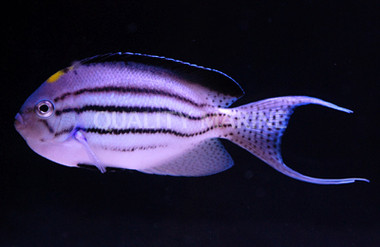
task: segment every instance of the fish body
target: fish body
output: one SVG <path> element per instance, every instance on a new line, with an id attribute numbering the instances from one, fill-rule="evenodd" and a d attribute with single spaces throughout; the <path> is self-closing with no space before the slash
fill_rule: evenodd
<path id="1" fill-rule="evenodd" d="M 286 128 L 290 116 L 296 106 L 307 104 L 317 104 L 350 113 L 352 111 L 318 99 L 305 96 L 291 96 L 268 99 L 232 108 L 228 107 L 245 93 L 240 86 L 229 76 L 219 71 L 163 57 L 132 53 L 116 53 L 97 56 L 82 60 L 63 70 L 59 71 L 46 80 L 26 101 L 16 116 L 15 126 L 31 148 L 37 153 L 53 161 L 66 166 L 77 167 L 83 164 L 92 164 L 104 173 L 108 167 L 136 170 L 147 173 L 178 176 L 201 176 L 213 174 L 226 170 L 233 165 L 233 160 L 220 142 L 220 138 L 227 139 L 246 149 L 279 171 L 293 178 L 308 182 L 320 184 L 332 184 L 349 183 L 359 180 L 368 181 L 360 178 L 332 179 L 313 178 L 301 174 L 287 167 L 282 161 L 280 149 L 281 137 Z"/>

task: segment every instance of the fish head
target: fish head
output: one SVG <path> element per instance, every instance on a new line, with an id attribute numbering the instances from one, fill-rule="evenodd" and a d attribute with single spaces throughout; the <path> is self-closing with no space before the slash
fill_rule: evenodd
<path id="1" fill-rule="evenodd" d="M 65 116 L 57 114 L 57 107 L 62 107 L 62 105 L 57 105 L 56 98 L 61 95 L 68 78 L 64 78 L 64 73 L 59 71 L 42 84 L 36 91 L 29 96 L 15 117 L 14 127 L 25 140 L 31 149 L 45 157 L 48 157 L 52 149 L 58 149 L 63 146 L 65 141 L 70 137 L 70 125 L 72 129 L 76 120 L 71 118 L 69 114 L 65 114 Z M 59 132 L 64 133 L 58 135 Z"/>
<path id="2" fill-rule="evenodd" d="M 20 110 L 16 115 L 14 125 L 16 129 L 27 142 L 33 140 L 39 140 L 42 142 L 48 141 L 53 139 L 54 135 L 52 125 L 56 125 L 58 118 L 54 116 L 55 107 L 53 101 L 47 97 L 42 97 L 38 100 L 32 100 L 36 97 L 29 97 L 27 101 L 23 105 Z"/>

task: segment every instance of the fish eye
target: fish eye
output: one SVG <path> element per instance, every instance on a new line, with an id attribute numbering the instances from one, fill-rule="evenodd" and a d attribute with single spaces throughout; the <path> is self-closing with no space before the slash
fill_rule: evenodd
<path id="1" fill-rule="evenodd" d="M 47 118 L 51 116 L 53 114 L 54 110 L 54 106 L 52 102 L 48 100 L 43 100 L 39 102 L 38 102 L 35 107 L 35 111 L 38 116 L 42 118 Z"/>

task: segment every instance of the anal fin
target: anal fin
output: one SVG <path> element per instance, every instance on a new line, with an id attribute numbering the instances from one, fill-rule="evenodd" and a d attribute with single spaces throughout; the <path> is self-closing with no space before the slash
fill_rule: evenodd
<path id="1" fill-rule="evenodd" d="M 187 152 L 176 157 L 164 164 L 159 166 L 145 169 L 139 171 L 146 173 L 162 175 L 181 176 L 205 176 L 215 174 L 223 171 L 228 169 L 233 166 L 233 161 L 231 157 L 218 139 L 209 139 L 204 141 L 203 141 Z"/>

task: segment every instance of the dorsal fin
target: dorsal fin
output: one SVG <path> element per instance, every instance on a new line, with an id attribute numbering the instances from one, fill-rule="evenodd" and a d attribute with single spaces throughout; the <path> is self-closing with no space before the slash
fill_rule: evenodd
<path id="1" fill-rule="evenodd" d="M 142 54 L 138 53 L 131 53 L 127 52 L 123 53 L 119 52 L 120 53 L 110 53 L 96 56 L 82 60 L 79 64 L 88 65 L 106 63 L 124 63 L 125 66 L 138 66 L 139 69 L 145 69 L 154 72 L 163 72 L 192 83 L 198 84 L 218 93 L 236 98 L 241 97 L 244 93 L 239 84 L 232 78 L 224 73 L 214 69 L 208 68 L 185 62 L 160 56 Z"/>

